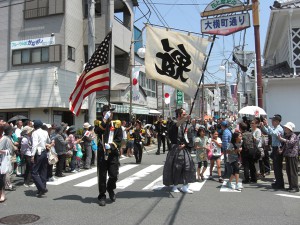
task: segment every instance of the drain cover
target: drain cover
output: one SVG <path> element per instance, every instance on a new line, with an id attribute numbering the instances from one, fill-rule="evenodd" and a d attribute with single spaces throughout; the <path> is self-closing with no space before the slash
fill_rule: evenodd
<path id="1" fill-rule="evenodd" d="M 3 224 L 13 225 L 26 224 L 32 223 L 37 221 L 41 218 L 37 215 L 31 214 L 14 214 L 16 215 L 5 216 L 7 217 L 0 218 L 0 223 Z"/>

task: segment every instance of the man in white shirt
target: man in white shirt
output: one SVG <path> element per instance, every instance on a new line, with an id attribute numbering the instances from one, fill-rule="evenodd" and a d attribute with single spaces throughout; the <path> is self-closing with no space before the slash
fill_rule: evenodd
<path id="1" fill-rule="evenodd" d="M 33 164 L 32 173 L 32 177 L 35 184 L 38 190 L 37 197 L 41 197 L 47 193 L 48 191 L 46 187 L 47 175 L 47 167 L 48 163 L 47 154 L 47 147 L 50 148 L 51 146 L 51 142 L 47 131 L 41 129 L 41 128 L 43 124 L 40 120 L 35 120 L 34 122 L 34 126 L 35 130 L 32 135 L 32 155 L 31 160 Z"/>
<path id="2" fill-rule="evenodd" d="M 16 123 L 17 129 L 16 127 L 15 133 L 18 138 L 22 137 L 21 136 L 21 135 L 23 124 L 22 120 L 18 120 Z"/>

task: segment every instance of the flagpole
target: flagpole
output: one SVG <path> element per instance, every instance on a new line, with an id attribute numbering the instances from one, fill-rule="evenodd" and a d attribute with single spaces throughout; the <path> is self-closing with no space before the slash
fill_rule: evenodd
<path id="1" fill-rule="evenodd" d="M 194 99 L 192 103 L 189 115 L 193 114 L 192 113 L 192 112 L 195 102 L 196 99 L 202 82 L 204 78 L 204 74 L 206 70 L 209 58 L 211 54 L 214 44 L 216 37 L 216 35 L 213 35 L 213 37 L 212 44 L 211 44 L 209 52 L 203 68 L 202 73 L 200 80 L 198 84 L 198 87 L 194 97 Z M 188 121 L 186 124 L 185 130 L 187 129 Z M 202 103 L 203 105 L 203 102 Z"/>
<path id="2" fill-rule="evenodd" d="M 111 67 L 111 63 L 112 59 L 111 61 L 112 51 L 112 44 L 113 46 L 112 41 L 112 27 L 110 27 L 111 36 L 110 41 L 109 56 L 109 83 L 108 98 L 108 104 L 110 105 L 111 88 L 111 78 L 112 76 L 111 71 L 112 71 Z"/>
<path id="3" fill-rule="evenodd" d="M 92 58 L 91 57 L 95 51 L 95 2 L 92 0 L 88 0 L 88 6 L 89 10 L 88 17 L 88 58 Z M 88 98 L 88 119 L 90 124 L 94 124 L 93 123 L 96 118 L 96 92 L 92 93 L 91 93 Z"/>

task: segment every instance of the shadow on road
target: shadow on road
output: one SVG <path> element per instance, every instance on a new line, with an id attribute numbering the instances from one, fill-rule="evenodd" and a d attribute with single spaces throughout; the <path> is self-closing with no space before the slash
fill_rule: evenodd
<path id="1" fill-rule="evenodd" d="M 116 195 L 117 198 L 124 198 L 128 199 L 135 198 L 157 198 L 168 197 L 166 198 L 172 197 L 171 193 L 170 192 L 156 191 L 149 192 L 143 191 L 126 191 L 122 192 L 117 192 Z"/>
<path id="2" fill-rule="evenodd" d="M 63 196 L 58 198 L 54 198 L 53 200 L 70 200 L 81 201 L 83 203 L 90 204 L 94 204 L 92 203 L 98 204 L 98 199 L 94 197 L 90 197 L 82 198 L 82 196 L 76 195 L 65 195 L 67 196 Z"/>

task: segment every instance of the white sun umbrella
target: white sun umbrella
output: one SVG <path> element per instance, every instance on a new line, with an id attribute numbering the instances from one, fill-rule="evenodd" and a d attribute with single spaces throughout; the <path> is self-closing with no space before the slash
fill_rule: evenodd
<path id="1" fill-rule="evenodd" d="M 244 115 L 254 115 L 252 116 L 259 117 L 261 115 L 267 115 L 265 111 L 263 111 L 265 110 L 257 106 L 247 106 L 245 107 L 244 107 L 241 109 L 240 110 L 238 113 Z"/>

